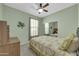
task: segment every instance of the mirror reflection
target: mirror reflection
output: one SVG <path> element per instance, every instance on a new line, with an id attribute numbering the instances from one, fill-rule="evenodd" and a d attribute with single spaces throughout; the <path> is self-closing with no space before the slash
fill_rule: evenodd
<path id="1" fill-rule="evenodd" d="M 56 21 L 54 22 L 45 23 L 45 35 L 58 36 L 58 22 Z"/>

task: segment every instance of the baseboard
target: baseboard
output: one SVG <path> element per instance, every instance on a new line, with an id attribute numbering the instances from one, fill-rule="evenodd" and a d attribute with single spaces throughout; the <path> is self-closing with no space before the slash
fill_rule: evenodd
<path id="1" fill-rule="evenodd" d="M 24 45 L 29 43 L 29 41 L 22 43 L 20 43 L 20 45 Z"/>

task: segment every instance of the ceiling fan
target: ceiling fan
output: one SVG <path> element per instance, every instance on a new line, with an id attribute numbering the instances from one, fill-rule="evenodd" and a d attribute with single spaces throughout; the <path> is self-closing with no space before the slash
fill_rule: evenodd
<path id="1" fill-rule="evenodd" d="M 48 12 L 48 10 L 44 9 L 49 6 L 49 3 L 44 4 L 44 6 L 41 2 L 39 5 L 39 8 L 37 9 L 39 14 L 44 11 L 44 12 Z"/>

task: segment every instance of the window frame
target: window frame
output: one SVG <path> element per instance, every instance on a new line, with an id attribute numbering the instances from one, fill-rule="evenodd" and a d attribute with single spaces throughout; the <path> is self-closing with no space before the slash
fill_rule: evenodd
<path id="1" fill-rule="evenodd" d="M 39 34 L 38 30 L 39 26 L 39 21 L 37 20 L 38 21 L 37 25 L 38 24 L 37 26 L 31 26 L 31 21 L 32 19 L 35 20 L 37 19 L 32 18 L 30 18 L 30 37 L 34 37 L 38 36 L 38 32 Z M 34 32 L 34 35 L 31 35 L 31 28 L 35 29 L 36 27 L 37 33 L 36 35 Z M 35 24 L 34 23 L 34 25 L 35 25 Z"/>

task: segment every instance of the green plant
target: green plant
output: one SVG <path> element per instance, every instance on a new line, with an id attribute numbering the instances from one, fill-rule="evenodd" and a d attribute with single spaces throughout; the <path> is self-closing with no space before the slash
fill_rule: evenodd
<path id="1" fill-rule="evenodd" d="M 26 25 L 20 21 L 19 21 L 17 26 L 23 29 L 23 27 Z"/>

